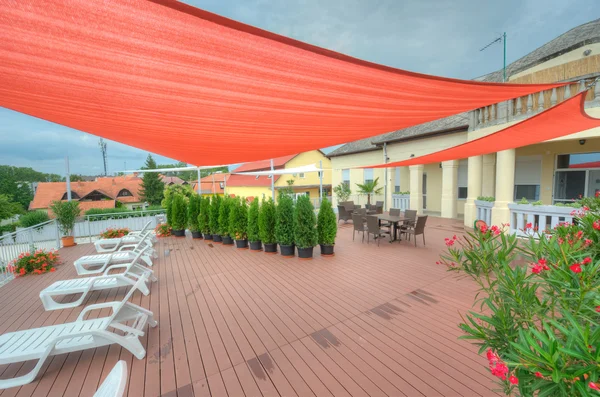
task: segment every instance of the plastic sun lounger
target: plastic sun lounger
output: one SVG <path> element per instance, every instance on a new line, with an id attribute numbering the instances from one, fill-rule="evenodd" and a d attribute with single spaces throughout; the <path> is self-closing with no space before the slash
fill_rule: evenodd
<path id="1" fill-rule="evenodd" d="M 131 263 L 126 265 L 116 265 L 119 266 L 127 266 L 127 270 L 123 273 L 119 274 L 108 274 L 109 269 L 101 276 L 74 279 L 57 281 L 40 292 L 40 298 L 45 310 L 47 311 L 77 307 L 83 302 L 90 292 L 95 291 L 136 285 L 136 282 L 143 279 L 145 282 L 137 287 L 145 296 L 150 292 L 147 283 L 149 280 L 153 282 L 158 281 L 151 270 L 135 263 Z M 56 302 L 55 298 L 73 294 L 82 294 L 79 298 L 72 302 L 62 303 Z"/>
<path id="2" fill-rule="evenodd" d="M 0 389 L 21 386 L 34 380 L 50 355 L 51 356 L 117 344 L 129 351 L 138 359 L 144 359 L 146 352 L 139 339 L 144 333 L 144 329 L 147 323 L 153 328 L 157 325 L 152 312 L 129 302 L 135 290 L 142 288 L 145 283 L 145 279 L 139 279 L 121 302 L 109 302 L 90 305 L 84 308 L 74 322 L 38 328 L 7 333 L 0 336 L 0 365 L 22 362 L 30 360 L 37 360 L 35 367 L 27 374 L 14 378 L 0 380 Z M 91 311 L 106 308 L 112 309 L 112 315 L 105 317 L 84 320 L 85 315 Z"/>
<path id="3" fill-rule="evenodd" d="M 120 247 L 126 244 L 136 244 L 140 242 L 145 240 L 152 244 L 153 238 L 150 231 L 148 231 L 141 235 L 128 236 L 128 235 L 120 238 L 102 239 L 98 240 L 94 243 L 97 253 L 106 253 L 113 252 L 117 251 Z"/>
<path id="4" fill-rule="evenodd" d="M 93 397 L 122 397 L 124 393 L 127 382 L 127 366 L 124 360 L 118 361 L 94 395 Z"/>
<path id="5" fill-rule="evenodd" d="M 130 244 L 121 246 L 116 252 L 103 254 L 87 255 L 75 260 L 74 265 L 77 271 L 78 275 L 102 273 L 110 265 L 127 262 L 132 262 L 141 259 L 147 267 L 153 265 L 152 259 L 157 257 L 150 243 L 146 240 L 142 240 L 136 244 Z"/>

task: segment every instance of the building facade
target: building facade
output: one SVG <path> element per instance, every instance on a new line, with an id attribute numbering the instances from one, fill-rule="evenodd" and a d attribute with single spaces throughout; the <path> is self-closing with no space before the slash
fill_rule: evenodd
<path id="1" fill-rule="evenodd" d="M 377 199 L 386 201 L 386 209 L 401 202 L 418 211 L 449 218 L 463 218 L 466 226 L 472 226 L 477 216 L 476 199 L 483 196 L 495 198 L 491 222 L 495 224 L 508 223 L 513 219 L 509 205 L 524 198 L 528 201 L 548 205 L 568 202 L 581 196 L 591 196 L 600 190 L 600 128 L 592 129 L 534 145 L 465 159 L 458 159 L 441 163 L 385 169 L 357 169 L 364 166 L 404 160 L 445 149 L 492 133 L 530 117 L 580 92 L 600 77 L 600 20 L 596 20 L 573 29 L 507 66 L 508 83 L 537 83 L 568 82 L 567 86 L 504 102 L 376 137 L 346 144 L 331 153 L 333 186 L 346 182 L 354 192 L 357 184 L 377 177 L 387 187 Z M 600 117 L 600 82 L 587 91 L 585 110 L 592 117 Z M 502 82 L 502 70 L 475 79 L 481 81 Z M 366 202 L 366 197 L 353 194 L 352 199 L 361 203 Z"/>

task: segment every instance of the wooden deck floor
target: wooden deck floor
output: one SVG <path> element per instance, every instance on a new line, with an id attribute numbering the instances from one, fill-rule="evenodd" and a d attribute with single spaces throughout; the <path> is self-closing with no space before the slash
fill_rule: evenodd
<path id="1" fill-rule="evenodd" d="M 352 241 L 352 224 L 341 225 L 334 257 L 305 261 L 243 250 L 186 238 L 161 238 L 155 247 L 160 256 L 153 266 L 159 281 L 153 285 L 149 297 L 136 292 L 134 302 L 154 311 L 159 327 L 149 329 L 142 341 L 148 350 L 145 360 L 136 360 L 130 353 L 118 346 L 56 356 L 49 360 L 35 382 L 22 387 L 0 391 L 0 396 L 91 396 L 119 358 L 128 361 L 129 375 L 128 396 L 385 396 L 490 396 L 495 386 L 484 359 L 473 345 L 458 339 L 460 314 L 470 309 L 476 289 L 472 282 L 434 264 L 444 246 L 443 239 L 456 233 L 458 228 L 450 222 L 430 217 L 427 229 L 427 246 L 414 246 L 409 242 L 370 244 Z M 45 313 L 38 296 L 39 291 L 54 281 L 77 276 L 71 263 L 82 255 L 93 253 L 93 245 L 86 244 L 60 251 L 65 262 L 55 273 L 18 279 L 0 289 L 0 333 L 75 320 L 82 307 Z M 28 373 L 35 362 L 0 366 L 0 379 Z M 93 293 L 85 304 L 117 300 L 127 292 L 123 289 Z"/>

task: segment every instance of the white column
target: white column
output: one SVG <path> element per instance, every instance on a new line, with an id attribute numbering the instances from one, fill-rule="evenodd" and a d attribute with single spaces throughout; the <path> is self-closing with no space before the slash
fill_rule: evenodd
<path id="1" fill-rule="evenodd" d="M 442 162 L 442 184 L 441 207 L 441 217 L 446 218 L 457 218 L 457 209 L 458 187 L 457 181 L 458 175 L 458 166 L 459 162 L 455 160 Z"/>
<path id="2" fill-rule="evenodd" d="M 514 202 L 514 185 L 515 163 L 515 150 L 513 149 L 497 152 L 496 165 L 496 188 L 495 197 L 496 199 L 494 207 L 492 210 L 492 225 L 499 225 L 510 222 L 510 211 L 507 204 Z"/>
<path id="3" fill-rule="evenodd" d="M 416 210 L 418 214 L 423 214 L 423 175 L 424 165 L 414 165 L 409 167 L 410 173 L 410 210 Z"/>
<path id="4" fill-rule="evenodd" d="M 496 160 L 496 153 L 493 154 L 483 155 L 482 166 L 482 182 L 481 195 L 488 197 L 494 197 L 495 193 L 495 182 Z"/>
<path id="5" fill-rule="evenodd" d="M 465 203 L 464 214 L 464 225 L 472 228 L 476 217 L 475 201 L 479 195 L 481 197 L 482 187 L 482 156 L 468 157 L 468 186 L 467 199 Z"/>
<path id="6" fill-rule="evenodd" d="M 392 196 L 394 192 L 395 186 L 395 182 L 396 168 L 393 168 L 393 167 L 388 169 L 387 173 L 387 177 L 386 181 L 387 185 L 386 198 L 386 205 L 384 209 L 387 210 L 392 207 L 393 199 L 392 201 Z"/>

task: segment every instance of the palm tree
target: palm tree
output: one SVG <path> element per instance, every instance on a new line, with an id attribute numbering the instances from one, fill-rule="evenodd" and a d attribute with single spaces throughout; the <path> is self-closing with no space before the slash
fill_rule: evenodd
<path id="1" fill-rule="evenodd" d="M 358 192 L 362 194 L 366 194 L 367 196 L 367 205 L 370 206 L 370 202 L 371 194 L 381 194 L 383 187 L 378 187 L 378 179 L 380 178 L 377 178 L 372 181 L 367 182 L 363 184 L 356 184 L 358 188 Z"/>

